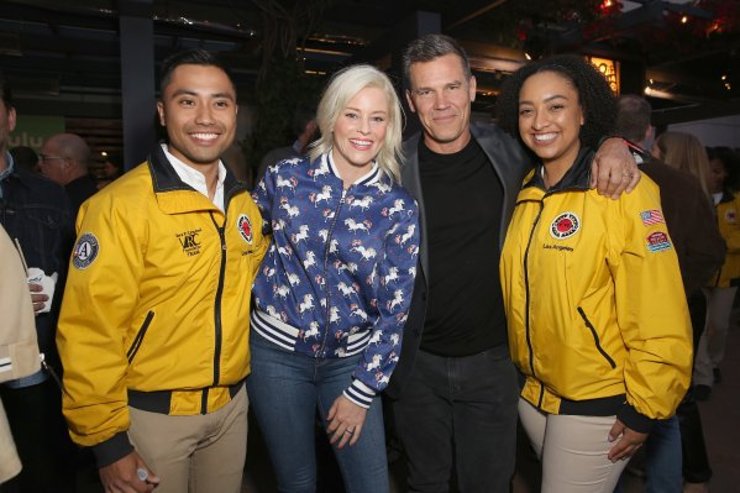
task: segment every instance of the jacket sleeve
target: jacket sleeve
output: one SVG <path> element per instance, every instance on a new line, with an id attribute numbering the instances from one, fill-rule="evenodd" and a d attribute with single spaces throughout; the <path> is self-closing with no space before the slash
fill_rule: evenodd
<path id="1" fill-rule="evenodd" d="M 378 265 L 377 275 L 380 281 L 376 299 L 379 316 L 373 329 L 373 336 L 362 354 L 363 356 L 354 372 L 351 385 L 344 391 L 344 395 L 358 405 L 368 408 L 374 396 L 388 385 L 391 375 L 397 364 L 401 352 L 402 332 L 407 319 L 412 297 L 416 272 L 418 246 L 420 242 L 418 204 L 409 197 L 408 201 L 413 203 L 406 215 L 391 228 L 386 236 L 382 261 Z"/>
<path id="2" fill-rule="evenodd" d="M 138 210 L 135 201 L 129 200 L 125 206 L 118 204 L 110 193 L 92 198 L 84 204 L 77 218 L 77 240 L 73 250 L 58 329 L 57 341 L 64 368 L 64 384 L 63 409 L 73 440 L 80 445 L 92 447 L 99 466 L 110 464 L 133 450 L 126 433 L 129 427 L 129 417 L 125 379 L 128 364 L 125 343 L 127 328 L 139 322 L 131 320 L 134 307 L 138 299 L 139 281 L 143 266 L 143 252 L 146 247 L 146 216 Z"/>
<path id="3" fill-rule="evenodd" d="M 740 218 L 735 218 L 733 223 L 730 223 L 723 218 L 719 220 L 724 220 L 729 226 L 726 230 L 727 232 L 724 237 L 727 247 L 727 252 L 730 253 L 736 254 L 740 253 Z M 740 213 L 740 194 L 735 194 L 733 197 L 733 206 L 736 213 Z"/>
<path id="4" fill-rule="evenodd" d="M 19 254 L 4 229 L 0 226 L 0 290 L 0 354 L 0 383 L 28 376 L 40 370 L 40 363 L 33 309 L 24 271 Z"/>
<path id="5" fill-rule="evenodd" d="M 611 219 L 608 259 L 616 287 L 617 320 L 626 349 L 624 368 L 626 402 L 616 416 L 634 431 L 648 432 L 653 420 L 671 417 L 688 388 L 692 361 L 692 347 L 689 314 L 675 250 L 664 222 L 646 218 L 641 213 L 660 209 L 660 199 L 657 186 L 644 176 L 635 190 L 609 205 L 616 214 Z"/>

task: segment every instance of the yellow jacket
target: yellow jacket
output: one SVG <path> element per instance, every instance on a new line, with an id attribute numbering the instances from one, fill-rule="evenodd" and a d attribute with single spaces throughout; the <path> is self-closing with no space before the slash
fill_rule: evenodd
<path id="1" fill-rule="evenodd" d="M 740 198 L 737 194 L 725 192 L 716 207 L 717 218 L 720 234 L 726 243 L 727 251 L 724 263 L 717 274 L 711 287 L 724 287 L 735 286 L 740 283 Z"/>
<path id="2" fill-rule="evenodd" d="M 649 431 L 652 419 L 670 417 L 687 390 L 692 362 L 692 349 L 688 311 L 675 251 L 662 218 L 658 188 L 645 174 L 634 191 L 615 201 L 587 188 L 591 154 L 583 152 L 579 159 L 556 187 L 545 192 L 538 168 L 528 176 L 519 194 L 502 253 L 500 268 L 512 358 L 527 378 L 521 396 L 539 409 L 554 414 L 616 415 L 629 427 L 639 431 Z"/>
<path id="3" fill-rule="evenodd" d="M 251 285 L 268 243 L 261 233 L 261 215 L 243 185 L 228 172 L 224 185 L 225 215 L 206 197 L 183 183 L 167 160 L 159 146 L 148 161 L 112 183 L 83 204 L 77 219 L 78 238 L 73 251 L 56 340 L 64 366 L 63 409 L 75 443 L 93 447 L 99 464 L 110 463 L 131 450 L 125 433 L 129 426 L 128 406 L 174 415 L 189 415 L 213 412 L 228 403 L 249 371 L 248 341 Z"/>

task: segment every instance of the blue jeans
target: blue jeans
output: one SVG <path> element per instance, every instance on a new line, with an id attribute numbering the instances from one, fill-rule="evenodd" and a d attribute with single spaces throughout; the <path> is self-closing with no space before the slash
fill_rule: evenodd
<path id="1" fill-rule="evenodd" d="M 508 493 L 515 465 L 518 391 L 516 370 L 510 358 L 507 346 L 504 344 L 477 354 L 463 357 L 442 357 L 420 350 L 417 354 L 414 366 L 397 400 L 393 401 L 392 406 L 397 432 L 407 457 L 408 474 L 407 481 L 410 492 L 438 493 L 449 492 L 451 479 L 455 474 L 459 490 L 468 493 Z"/>
<path id="2" fill-rule="evenodd" d="M 674 417 L 656 422 L 652 428 L 646 444 L 646 473 L 647 477 L 646 488 L 646 493 L 680 493 L 683 489 L 682 460 L 682 453 L 681 436 L 678 417 Z"/>
<path id="3" fill-rule="evenodd" d="M 653 426 L 645 445 L 645 468 L 646 478 L 645 493 L 680 493 L 683 489 L 682 460 L 682 451 L 681 436 L 678 417 L 675 416 L 666 420 L 657 421 Z M 624 490 L 621 484 L 615 489 L 615 493 L 620 493 Z"/>
<path id="4" fill-rule="evenodd" d="M 265 440 L 276 473 L 279 492 L 312 493 L 316 490 L 315 422 L 317 408 L 325 429 L 328 411 L 333 403 L 351 383 L 351 376 L 362 355 L 333 359 L 317 359 L 303 354 L 284 350 L 253 332 L 250 339 L 251 353 L 251 375 L 246 379 L 249 398 L 256 418 Z M 386 493 L 390 490 L 381 402 L 379 397 L 374 400 L 367 414 L 359 440 L 352 446 L 345 445 L 342 449 L 333 448 L 348 493 Z"/>

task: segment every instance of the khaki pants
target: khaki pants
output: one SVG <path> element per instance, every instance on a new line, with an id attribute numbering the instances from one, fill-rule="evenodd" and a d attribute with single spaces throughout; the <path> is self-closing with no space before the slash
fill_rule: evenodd
<path id="1" fill-rule="evenodd" d="M 714 380 L 713 370 L 718 367 L 724 357 L 727 333 L 730 325 L 730 319 L 737 287 L 730 287 L 726 288 L 709 288 L 704 290 L 707 296 L 707 311 L 706 324 L 700 340 L 698 348 L 695 348 L 695 360 L 693 378 L 693 385 L 706 385 L 712 388 Z"/>
<path id="2" fill-rule="evenodd" d="M 608 441 L 608 434 L 616 419 L 615 416 L 595 416 L 555 415 L 542 413 L 520 397 L 519 404 L 519 416 L 535 451 L 542 462 L 542 482 L 541 493 L 612 493 L 628 460 L 622 460 L 612 463 L 607 457 L 608 451 L 615 444 Z"/>
<path id="3" fill-rule="evenodd" d="M 183 416 L 172 416 L 129 408 L 131 423 L 128 433 L 130 439 L 136 450 L 148 466 L 161 480 L 156 493 L 240 493 L 247 446 L 247 418 L 248 400 L 246 390 L 243 386 L 228 404 L 215 412 L 203 415 Z"/>

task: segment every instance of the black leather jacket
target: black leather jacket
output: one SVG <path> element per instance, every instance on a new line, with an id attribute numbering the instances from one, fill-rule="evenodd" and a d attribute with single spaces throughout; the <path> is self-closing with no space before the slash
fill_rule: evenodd
<path id="1" fill-rule="evenodd" d="M 421 134 L 417 134 L 404 142 L 404 151 L 405 161 L 402 170 L 402 184 L 419 203 L 421 235 L 420 258 L 411 306 L 404 333 L 401 357 L 386 390 L 386 394 L 393 399 L 398 397 L 413 366 L 420 343 L 426 316 L 427 296 L 429 284 L 429 273 L 428 254 L 426 246 L 426 214 L 419 172 L 418 147 Z M 478 143 L 486 154 L 504 189 L 504 203 L 499 234 L 499 254 L 505 236 L 519 190 L 526 172 L 531 166 L 519 143 L 495 125 L 482 123 L 471 123 L 470 128 L 472 136 Z"/>

